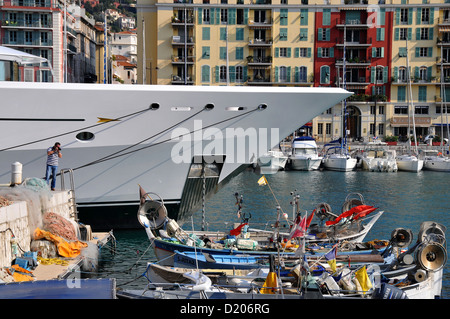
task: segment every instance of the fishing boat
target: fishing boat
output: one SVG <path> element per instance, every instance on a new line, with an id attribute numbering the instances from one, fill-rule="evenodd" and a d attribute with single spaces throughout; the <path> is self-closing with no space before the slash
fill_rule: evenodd
<path id="1" fill-rule="evenodd" d="M 158 199 L 156 194 L 151 193 L 152 200 L 148 200 L 149 194 L 141 189 L 141 200 L 142 204 L 138 212 L 138 220 L 145 230 L 154 250 L 157 259 L 161 261 L 163 265 L 173 265 L 176 252 L 196 252 L 210 254 L 233 255 L 268 256 L 279 253 L 277 246 L 277 241 L 283 248 L 283 254 L 292 255 L 299 246 L 292 242 L 297 233 L 298 220 L 297 219 L 289 233 L 280 232 L 278 226 L 276 230 L 254 229 L 249 226 L 249 218 L 246 218 L 232 230 L 218 231 L 184 231 L 176 221 L 167 217 L 167 211 L 161 198 Z M 309 227 L 304 237 L 308 244 L 314 244 L 334 242 L 339 240 L 351 242 L 361 242 L 375 223 L 383 213 L 383 211 L 372 214 L 377 208 L 365 204 L 361 193 L 354 199 L 349 193 L 342 208 L 343 212 L 339 215 L 333 214 L 330 205 L 323 203 L 319 204 L 314 212 L 309 215 Z M 277 209 L 277 225 L 280 221 L 280 213 Z M 318 223 L 312 223 L 314 215 L 318 219 Z M 301 219 L 306 223 L 306 216 Z"/>
<path id="2" fill-rule="evenodd" d="M 236 254 L 223 255 L 225 254 L 213 254 L 202 252 L 182 251 L 184 252 L 175 251 L 174 260 L 174 267 L 185 267 L 207 269 L 255 269 L 262 268 L 267 261 L 267 257 L 256 255 Z"/>
<path id="3" fill-rule="evenodd" d="M 365 147 L 361 161 L 363 170 L 374 172 L 396 172 L 398 169 L 396 159 L 396 150 L 390 150 L 386 147 L 387 143 L 383 142 L 369 142 Z"/>
<path id="4" fill-rule="evenodd" d="M 0 176 L 4 184 L 10 181 L 12 163 L 19 162 L 23 164 L 23 175 L 29 177 L 43 177 L 45 171 L 46 149 L 60 141 L 63 156 L 59 162 L 59 167 L 72 169 L 77 186 L 76 199 L 80 218 L 97 229 L 139 228 L 137 220 L 128 218 L 129 211 L 136 211 L 139 205 L 134 192 L 137 177 L 145 188 L 156 190 L 164 199 L 172 219 L 183 220 L 199 208 L 200 198 L 196 190 L 202 182 L 195 174 L 204 168 L 207 172 L 205 193 L 210 196 L 234 176 L 247 167 L 258 157 L 277 145 L 283 138 L 351 93 L 339 88 L 326 88 L 219 86 L 125 85 L 13 82 L 1 81 L 0 88 L 3 108 L 8 112 L 0 119 L 2 130 L 21 134 L 3 134 L 0 138 Z M 0 54 L 0 60 L 9 60 Z"/>
<path id="5" fill-rule="evenodd" d="M 319 156 L 318 149 L 315 139 L 309 136 L 302 136 L 294 138 L 292 145 L 292 153 L 289 158 L 290 160 L 292 170 L 300 170 L 305 171 L 316 170 L 320 167 L 323 157 Z"/>
<path id="6" fill-rule="evenodd" d="M 273 174 L 279 171 L 284 169 L 288 160 L 288 156 L 285 155 L 281 150 L 277 149 L 272 149 L 265 154 L 259 157 L 255 168 L 259 170 L 261 174 Z"/>
<path id="7" fill-rule="evenodd" d="M 445 247 L 445 226 L 434 222 L 423 222 L 420 228 L 417 241 L 414 245 L 410 246 L 413 238 L 411 230 L 398 228 L 392 232 L 390 243 L 397 257 L 385 265 L 369 262 L 351 266 L 344 264 L 338 267 L 332 268 L 333 263 L 329 263 L 329 267 L 319 267 L 318 271 L 313 270 L 314 263 L 300 256 L 296 267 L 291 270 L 291 278 L 284 281 L 289 275 L 279 273 L 278 277 L 272 263 L 269 270 L 240 273 L 232 285 L 227 285 L 227 281 L 222 278 L 219 284 L 218 277 L 229 275 L 216 273 L 214 277 L 208 277 L 210 270 L 203 272 L 199 270 L 172 270 L 172 279 L 168 275 L 167 268 L 162 270 L 163 274 L 155 278 L 167 278 L 170 282 L 158 283 L 153 281 L 143 290 L 125 290 L 117 294 L 121 298 L 133 298 L 170 299 L 174 298 L 187 299 L 231 299 L 301 299 L 305 298 L 346 299 L 430 299 L 439 298 L 442 288 L 443 268 L 447 260 L 447 253 Z M 171 283 L 173 276 L 179 277 L 181 273 L 184 277 L 192 279 L 193 283 L 189 286 L 183 282 Z M 254 282 L 255 278 L 261 279 L 262 275 L 268 273 L 263 285 Z M 245 275 L 249 275 L 246 281 Z M 229 277 L 233 278 L 234 274 Z"/>

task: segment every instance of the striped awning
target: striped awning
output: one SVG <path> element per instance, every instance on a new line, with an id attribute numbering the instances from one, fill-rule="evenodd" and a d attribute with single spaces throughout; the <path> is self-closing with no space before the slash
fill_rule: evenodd
<path id="1" fill-rule="evenodd" d="M 370 9 L 366 6 L 360 6 L 356 7 L 350 6 L 346 6 L 344 7 L 340 7 L 339 10 L 367 10 Z"/>
<path id="2" fill-rule="evenodd" d="M 440 27 L 439 28 L 439 32 L 450 32 L 450 26 L 442 26 Z"/>

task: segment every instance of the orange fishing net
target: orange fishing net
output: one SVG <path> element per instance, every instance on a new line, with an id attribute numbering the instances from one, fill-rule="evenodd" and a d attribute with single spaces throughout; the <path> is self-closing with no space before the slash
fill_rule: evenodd
<path id="1" fill-rule="evenodd" d="M 65 257 L 72 258 L 77 256 L 81 253 L 81 249 L 82 249 L 88 246 L 87 244 L 77 240 L 68 242 L 63 238 L 46 231 L 36 228 L 34 235 L 34 240 L 45 239 L 51 241 L 56 245 L 59 255 Z"/>

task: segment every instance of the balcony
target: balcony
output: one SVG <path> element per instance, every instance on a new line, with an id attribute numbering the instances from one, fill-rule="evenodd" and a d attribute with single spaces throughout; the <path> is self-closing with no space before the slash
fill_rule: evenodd
<path id="1" fill-rule="evenodd" d="M 252 29 L 268 29 L 272 28 L 273 23 L 273 19 L 271 18 L 267 18 L 263 21 L 259 21 L 249 20 L 248 25 L 249 28 Z"/>
<path id="2" fill-rule="evenodd" d="M 51 0 L 0 0 L 0 4 L 3 8 L 4 9 L 8 7 L 26 7 L 45 8 L 56 8 L 58 5 L 56 1 L 52 2 Z"/>
<path id="3" fill-rule="evenodd" d="M 194 44 L 194 38 L 192 37 L 187 37 L 173 36 L 172 39 L 172 45 L 175 46 L 184 46 L 185 44 L 188 46 L 193 46 Z"/>
<path id="4" fill-rule="evenodd" d="M 30 21 L 26 22 L 25 20 L 22 19 L 13 21 L 5 20 L 1 21 L 1 25 L 6 28 L 10 27 L 17 28 L 34 28 L 32 29 L 41 28 L 45 28 L 50 29 L 52 28 L 52 24 L 51 20 L 46 23 L 43 23 L 39 20 Z"/>
<path id="5" fill-rule="evenodd" d="M 249 47 L 271 47 L 273 43 L 273 39 L 271 38 L 267 38 L 267 37 L 263 39 L 259 38 L 249 38 Z"/>
<path id="6" fill-rule="evenodd" d="M 354 19 L 342 20 L 336 19 L 336 27 L 340 29 L 344 29 L 345 26 L 348 29 L 367 29 L 371 26 L 368 24 L 367 25 L 367 20 L 365 23 L 360 20 L 362 19 Z"/>
<path id="7" fill-rule="evenodd" d="M 248 67 L 250 68 L 255 67 L 253 68 L 270 67 L 272 64 L 272 56 L 262 57 L 257 57 L 249 56 L 247 57 Z"/>
<path id="8" fill-rule="evenodd" d="M 13 40 L 8 37 L 4 37 L 2 41 L 3 45 L 8 45 L 15 46 L 13 45 L 28 46 L 35 46 L 52 47 L 53 43 L 53 41 L 52 40 L 42 41 L 39 38 L 31 41 L 28 41 L 23 38 L 19 39 L 20 38 Z"/>
<path id="9" fill-rule="evenodd" d="M 250 77 L 249 75 L 247 83 L 249 85 L 272 85 L 271 78 L 270 76 L 266 76 L 262 77 L 260 76 L 256 76 Z"/>
<path id="10" fill-rule="evenodd" d="M 194 16 L 188 16 L 188 18 L 186 19 L 182 18 L 178 18 L 178 17 L 174 15 L 172 18 L 171 22 L 173 27 L 178 27 L 182 26 L 184 27 L 185 25 L 189 27 L 193 27 L 195 21 Z"/>
<path id="11" fill-rule="evenodd" d="M 185 82 L 185 78 L 181 76 L 177 75 L 172 75 L 171 78 L 172 79 L 171 83 L 174 84 L 193 84 L 194 82 L 191 76 L 187 76 Z"/>
<path id="12" fill-rule="evenodd" d="M 177 65 L 179 64 L 181 65 L 186 63 L 189 64 L 193 64 L 194 62 L 195 57 L 193 56 L 188 56 L 187 60 L 186 58 L 185 60 L 184 56 L 173 55 L 171 59 L 173 65 Z"/>
<path id="13" fill-rule="evenodd" d="M 346 67 L 359 68 L 365 68 L 371 65 L 371 61 L 369 60 L 364 59 L 356 57 L 357 58 L 346 59 L 346 64 L 345 62 Z M 343 59 L 336 59 L 336 66 L 342 66 L 343 68 Z"/>

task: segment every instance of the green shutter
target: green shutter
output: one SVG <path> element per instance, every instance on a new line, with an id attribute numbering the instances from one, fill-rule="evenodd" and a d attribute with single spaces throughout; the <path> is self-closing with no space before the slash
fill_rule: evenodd
<path id="1" fill-rule="evenodd" d="M 376 69 L 375 67 L 371 67 L 371 83 L 375 83 L 376 77 Z"/>
<path id="2" fill-rule="evenodd" d="M 300 20 L 300 25 L 308 25 L 308 9 L 301 9 Z"/>
<path id="3" fill-rule="evenodd" d="M 421 18 L 422 12 L 422 8 L 417 8 L 416 19 L 416 24 L 418 25 L 422 24 L 422 16 Z M 410 10 L 412 11 L 411 8 Z"/>
<path id="4" fill-rule="evenodd" d="M 416 79 L 419 78 L 419 67 L 416 66 L 414 69 L 414 76 Z"/>
<path id="5" fill-rule="evenodd" d="M 202 16 L 203 10 L 202 8 L 198 8 L 198 17 L 197 21 L 198 19 L 198 24 L 202 24 Z"/>
<path id="6" fill-rule="evenodd" d="M 284 25 L 282 26 L 288 25 L 288 10 L 286 9 L 280 9 L 280 25 Z"/>
<path id="7" fill-rule="evenodd" d="M 334 57 L 334 47 L 330 47 L 329 50 L 329 56 L 330 58 Z"/>
<path id="8" fill-rule="evenodd" d="M 227 37 L 227 28 L 225 27 L 221 27 L 220 30 L 220 40 L 225 41 Z"/>
<path id="9" fill-rule="evenodd" d="M 235 82 L 236 78 L 236 75 L 235 66 L 230 66 L 229 68 L 230 82 Z"/>
<path id="10" fill-rule="evenodd" d="M 381 58 L 384 58 L 384 47 L 381 47 Z"/>
<path id="11" fill-rule="evenodd" d="M 428 52 L 427 57 L 432 57 L 433 55 L 433 47 L 428 47 Z"/>
<path id="12" fill-rule="evenodd" d="M 410 8 L 408 10 L 408 25 L 411 25 L 412 24 L 413 16 L 413 10 L 414 9 Z"/>
<path id="13" fill-rule="evenodd" d="M 395 24 L 398 25 L 400 24 L 400 8 L 396 8 L 395 15 Z"/>
<path id="14" fill-rule="evenodd" d="M 427 70 L 427 81 L 430 82 L 431 82 L 432 74 L 432 67 L 428 67 Z"/>
<path id="15" fill-rule="evenodd" d="M 317 50 L 317 54 L 318 58 L 321 58 L 322 56 L 322 48 L 319 47 Z"/>
<path id="16" fill-rule="evenodd" d="M 210 23 L 211 25 L 215 24 L 215 8 L 211 8 L 210 11 Z"/>
<path id="17" fill-rule="evenodd" d="M 294 74 L 294 82 L 299 82 L 299 68 L 297 67 L 295 67 Z"/>
<path id="18" fill-rule="evenodd" d="M 248 24 L 248 20 L 249 10 L 247 7 L 245 10 L 244 8 L 244 25 L 247 25 Z"/>
<path id="19" fill-rule="evenodd" d="M 408 28 L 407 31 L 407 38 L 408 40 L 412 40 L 412 28 Z"/>
<path id="20" fill-rule="evenodd" d="M 278 82 L 278 67 L 275 67 L 275 77 L 274 82 Z"/>
<path id="21" fill-rule="evenodd" d="M 372 55 L 373 59 L 375 57 L 377 57 L 376 53 L 377 49 L 374 47 L 372 47 Z"/>
<path id="22" fill-rule="evenodd" d="M 322 28 L 318 28 L 318 41 L 322 41 L 323 37 L 322 34 L 323 34 L 323 30 Z"/>
<path id="23" fill-rule="evenodd" d="M 216 15 L 215 20 L 215 24 L 218 25 L 221 23 L 220 18 L 220 13 L 221 9 L 220 8 L 216 8 L 215 13 Z"/>
<path id="24" fill-rule="evenodd" d="M 420 55 L 420 48 L 418 47 L 416 47 L 415 52 L 415 57 L 419 57 Z"/>
<path id="25" fill-rule="evenodd" d="M 429 28 L 429 35 L 428 39 L 430 40 L 433 40 L 434 34 L 433 35 L 434 31 L 434 27 L 430 27 L 432 28 Z"/>
<path id="26" fill-rule="evenodd" d="M 279 56 L 279 49 L 277 46 L 275 49 L 275 57 L 278 58 Z"/>
<path id="27" fill-rule="evenodd" d="M 406 87 L 404 86 L 399 86 L 397 89 L 397 100 L 401 102 L 406 100 Z"/>
<path id="28" fill-rule="evenodd" d="M 399 40 L 399 28 L 395 28 L 394 33 L 394 40 L 397 41 Z"/>
<path id="29" fill-rule="evenodd" d="M 323 11 L 322 24 L 325 25 L 325 26 L 330 25 L 331 21 L 331 9 L 323 9 Z"/>
<path id="30" fill-rule="evenodd" d="M 383 69 L 383 83 L 388 83 L 388 66 L 385 66 Z"/>
<path id="31" fill-rule="evenodd" d="M 206 46 L 202 47 L 202 59 L 210 59 L 210 48 L 209 46 Z"/>
<path id="32" fill-rule="evenodd" d="M 243 80 L 246 81 L 247 81 L 247 66 L 244 66 L 243 69 Z"/>
<path id="33" fill-rule="evenodd" d="M 202 27 L 202 40 L 210 40 L 210 27 Z"/>
<path id="34" fill-rule="evenodd" d="M 228 24 L 231 25 L 235 25 L 236 23 L 236 8 L 231 8 L 229 9 L 228 10 Z"/>
<path id="35" fill-rule="evenodd" d="M 325 29 L 326 34 L 325 35 L 326 41 L 330 41 L 330 28 L 326 28 L 328 29 Z"/>
<path id="36" fill-rule="evenodd" d="M 287 49 L 287 57 L 290 58 L 291 56 L 291 49 L 289 46 Z"/>
<path id="37" fill-rule="evenodd" d="M 416 40 L 420 40 L 420 28 L 416 28 Z"/>
<path id="38" fill-rule="evenodd" d="M 294 49 L 294 58 L 299 58 L 299 53 L 300 49 L 298 47 Z"/>
<path id="39" fill-rule="evenodd" d="M 394 67 L 393 72 L 393 78 L 394 82 L 398 81 L 398 67 Z"/>
<path id="40" fill-rule="evenodd" d="M 227 52 L 226 47 L 220 47 L 220 59 L 226 59 Z"/>
<path id="41" fill-rule="evenodd" d="M 379 23 L 381 25 L 385 25 L 385 17 L 386 13 L 385 12 L 385 8 L 381 8 L 380 10 Z"/>
<path id="42" fill-rule="evenodd" d="M 307 48 L 307 57 L 310 58 L 311 58 L 311 48 Z"/>
<path id="43" fill-rule="evenodd" d="M 435 8 L 433 7 L 431 8 L 430 9 L 429 14 L 430 24 L 433 25 L 434 25 L 434 14 Z"/>
<path id="44" fill-rule="evenodd" d="M 216 66 L 215 69 L 215 82 L 218 83 L 219 83 L 219 75 L 220 69 L 219 71 L 219 66 Z"/>

